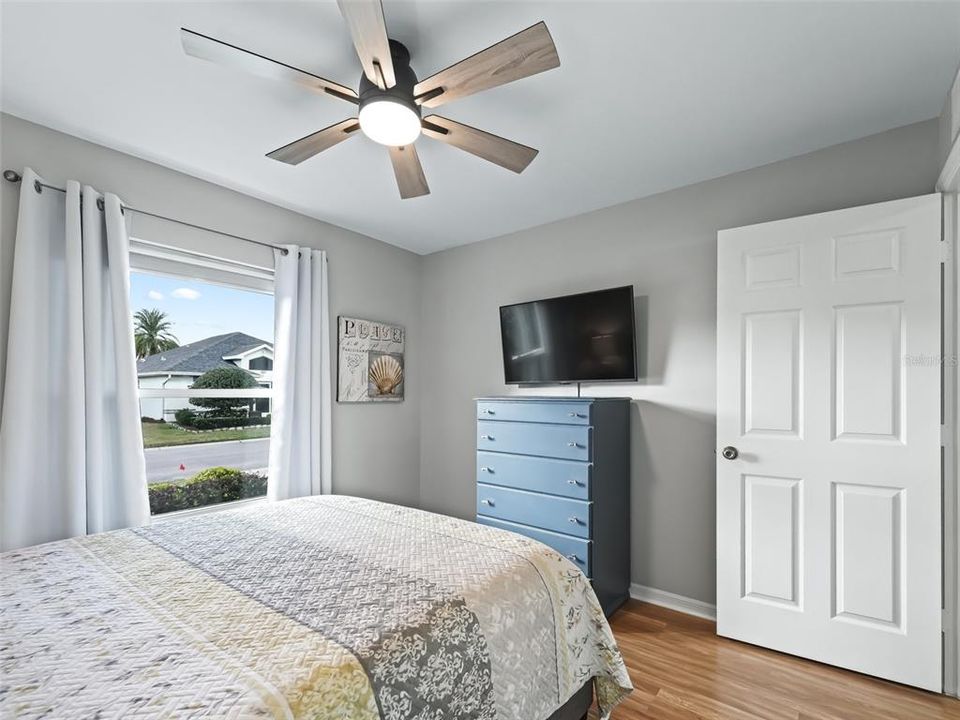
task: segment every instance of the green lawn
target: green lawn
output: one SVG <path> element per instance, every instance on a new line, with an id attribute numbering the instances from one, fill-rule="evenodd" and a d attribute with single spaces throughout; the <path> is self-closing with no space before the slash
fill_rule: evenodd
<path id="1" fill-rule="evenodd" d="M 145 448 L 226 441 L 252 439 L 270 437 L 270 427 L 260 427 L 236 429 L 227 429 L 196 433 L 192 432 L 187 432 L 170 423 L 146 423 L 142 423 L 144 446 Z"/>

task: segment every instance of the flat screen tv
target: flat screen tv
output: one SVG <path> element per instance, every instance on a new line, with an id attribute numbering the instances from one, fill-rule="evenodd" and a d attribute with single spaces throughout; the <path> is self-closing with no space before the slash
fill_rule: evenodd
<path id="1" fill-rule="evenodd" d="M 637 377 L 633 286 L 627 286 L 509 305 L 500 308 L 501 334 L 506 384 L 531 384 L 618 381 L 635 381 Z"/>

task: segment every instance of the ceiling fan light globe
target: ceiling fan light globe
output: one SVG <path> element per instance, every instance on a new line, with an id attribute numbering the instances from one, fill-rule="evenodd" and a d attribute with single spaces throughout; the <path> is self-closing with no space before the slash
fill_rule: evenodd
<path id="1" fill-rule="evenodd" d="M 385 99 L 365 103 L 359 111 L 359 121 L 361 129 L 365 135 L 375 142 L 385 145 L 396 147 L 409 145 L 419 137 L 421 130 L 421 121 L 417 113 L 400 103 Z"/>

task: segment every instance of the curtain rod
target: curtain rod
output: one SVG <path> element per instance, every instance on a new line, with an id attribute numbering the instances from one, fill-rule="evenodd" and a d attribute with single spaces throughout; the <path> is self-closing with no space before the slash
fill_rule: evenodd
<path id="1" fill-rule="evenodd" d="M 242 241 L 278 250 L 284 255 L 288 254 L 288 249 L 277 245 L 233 234 L 170 217 L 125 205 L 121 205 L 121 209 L 182 225 L 188 227 L 236 239 Z M 3 178 L 12 183 L 19 183 L 23 180 L 21 174 L 13 170 L 4 170 Z M 65 193 L 65 189 L 35 180 L 34 189 L 39 193 L 45 188 Z M 102 198 L 98 202 L 98 206 L 102 211 L 103 207 Z"/>

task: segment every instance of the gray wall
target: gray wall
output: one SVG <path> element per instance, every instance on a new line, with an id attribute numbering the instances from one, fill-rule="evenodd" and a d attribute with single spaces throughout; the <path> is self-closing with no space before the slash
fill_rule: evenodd
<path id="1" fill-rule="evenodd" d="M 632 581 L 711 603 L 715 601 L 715 464 L 716 231 L 727 228 L 932 192 L 938 169 L 938 127 L 935 119 L 777 163 L 487 241 L 426 256 L 423 267 L 421 374 L 422 378 L 421 501 L 423 508 L 466 517 L 474 514 L 474 396 L 518 392 L 503 385 L 498 318 L 500 304 L 624 284 L 634 284 L 640 321 L 641 383 L 584 387 L 584 394 L 629 396 L 634 399 L 632 415 Z M 575 393 L 569 387 L 524 392 Z"/>
<path id="2" fill-rule="evenodd" d="M 939 119 L 940 124 L 939 131 L 939 159 L 941 166 L 945 165 L 951 150 L 960 134 L 960 68 L 947 95 L 944 106 Z"/>
<path id="3" fill-rule="evenodd" d="M 632 384 L 585 387 L 585 393 L 634 397 L 632 420 L 633 582 L 707 601 L 714 601 L 715 281 L 715 236 L 719 229 L 931 192 L 938 170 L 938 122 L 921 123 L 770 165 L 495 239 L 421 258 L 371 239 L 133 157 L 0 114 L 0 163 L 4 169 L 31 166 L 55 184 L 72 177 L 118 193 L 127 203 L 243 235 L 324 248 L 330 253 L 332 313 L 362 315 L 407 325 L 407 400 L 402 404 L 376 407 L 334 406 L 334 491 L 362 495 L 470 518 L 474 508 L 474 396 L 518 392 L 503 385 L 497 308 L 504 303 L 622 284 L 635 285 L 641 340 L 641 382 Z M 269 252 L 163 223 L 134 219 L 132 235 L 263 263 Z M 0 365 L 5 354 L 17 188 L 0 181 Z M 570 388 L 544 388 L 535 393 L 572 393 Z"/>
<path id="4" fill-rule="evenodd" d="M 106 191 L 116 192 L 127 204 L 238 234 L 279 243 L 308 245 L 329 251 L 331 315 L 346 314 L 400 323 L 407 328 L 406 401 L 382 406 L 333 405 L 334 490 L 416 506 L 419 499 L 420 352 L 423 348 L 420 319 L 420 257 L 369 238 L 156 165 L 4 114 L 0 118 L 0 162 L 4 169 L 31 166 L 50 183 L 62 186 L 66 179 L 76 179 Z M 134 216 L 130 230 L 133 235 L 263 264 L 271 263 L 271 250 Z M 6 353 L 10 284 L 19 187 L 0 180 L 0 378 Z"/>

